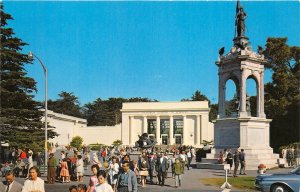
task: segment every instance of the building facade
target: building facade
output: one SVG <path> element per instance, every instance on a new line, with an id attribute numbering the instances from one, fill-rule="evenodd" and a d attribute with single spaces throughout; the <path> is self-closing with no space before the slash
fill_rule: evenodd
<path id="1" fill-rule="evenodd" d="M 149 137 L 156 139 L 159 145 L 171 145 L 175 144 L 182 145 L 191 145 L 201 147 L 204 140 L 209 141 L 213 140 L 213 124 L 209 122 L 209 109 L 207 101 L 191 101 L 187 102 L 153 102 L 131 103 L 123 103 L 122 114 L 122 123 L 114 126 L 87 126 L 87 121 L 83 119 L 48 111 L 48 122 L 59 135 L 59 136 L 48 141 L 55 144 L 57 143 L 62 146 L 67 146 L 74 136 L 82 136 L 84 144 L 100 144 L 111 145 L 116 140 L 122 140 L 123 144 L 133 146 L 138 139 L 138 135 L 144 133 L 148 133 Z"/>
<path id="2" fill-rule="evenodd" d="M 47 120 L 49 125 L 50 125 L 49 129 L 53 129 L 59 136 L 56 137 L 52 139 L 49 139 L 49 142 L 51 142 L 55 144 L 57 143 L 60 145 L 68 145 L 72 139 L 74 137 L 78 135 L 77 131 L 81 128 L 87 127 L 87 120 L 85 119 L 75 117 L 58 113 L 56 113 L 50 110 L 48 110 L 48 116 Z M 44 118 L 42 118 L 43 123 L 44 122 Z"/>
<path id="3" fill-rule="evenodd" d="M 149 137 L 155 139 L 158 143 L 158 145 L 171 145 L 175 144 L 182 145 L 191 145 L 201 147 L 204 140 L 209 141 L 213 140 L 213 124 L 209 122 L 209 107 L 207 101 L 190 101 L 186 102 L 154 102 L 132 103 L 123 103 L 122 111 L 122 132 L 121 137 L 124 144 L 129 145 L 133 145 L 138 140 L 138 136 L 144 133 L 148 133 Z"/>

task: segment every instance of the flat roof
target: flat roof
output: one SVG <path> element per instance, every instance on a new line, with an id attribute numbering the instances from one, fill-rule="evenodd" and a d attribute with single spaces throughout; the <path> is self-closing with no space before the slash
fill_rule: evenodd
<path id="1" fill-rule="evenodd" d="M 181 111 L 191 110 L 192 111 L 199 110 L 203 111 L 204 110 L 209 110 L 208 101 L 184 101 L 180 102 L 133 102 L 123 103 L 122 110 L 120 111 L 124 112 L 129 111 L 127 112 L 134 111 L 147 111 L 164 110 L 168 110 L 172 111 L 172 110 L 176 111 L 180 110 Z"/>

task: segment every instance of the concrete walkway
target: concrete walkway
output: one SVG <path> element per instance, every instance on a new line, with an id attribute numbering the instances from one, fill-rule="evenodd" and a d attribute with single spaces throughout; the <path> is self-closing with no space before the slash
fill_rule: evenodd
<path id="1" fill-rule="evenodd" d="M 185 167 L 185 173 L 182 177 L 182 186 L 179 188 L 175 188 L 175 180 L 169 177 L 165 180 L 165 186 L 153 185 L 148 184 L 144 189 L 140 185 L 138 191 L 143 192 L 161 192 L 165 191 L 170 192 L 168 191 L 197 192 L 219 192 L 224 191 L 220 187 L 214 186 L 210 186 L 203 184 L 200 180 L 204 178 L 224 178 L 225 182 L 225 172 L 221 170 L 198 169 L 190 168 L 189 172 Z M 78 185 L 78 182 L 72 182 L 70 183 L 65 183 L 45 184 L 46 192 L 68 192 L 68 188 L 72 185 Z M 89 181 L 89 177 L 91 174 L 90 168 L 89 166 L 87 171 L 86 169 L 84 180 L 84 184 L 88 185 Z M 276 169 L 268 171 L 268 173 L 287 173 L 292 169 Z M 257 175 L 256 171 L 248 171 L 246 176 L 251 176 L 255 177 Z M 235 189 L 233 185 L 231 192 L 246 191 L 246 190 Z M 17 178 L 16 180 L 22 184 L 24 183 L 25 178 Z M 57 151 L 56 154 L 57 159 L 59 159 L 59 151 Z M 41 176 L 42 179 L 46 180 L 46 176 Z M 232 174 L 229 174 L 229 177 L 232 177 Z M 170 172 L 167 176 L 171 176 Z M 137 157 L 132 157 L 135 158 Z"/>

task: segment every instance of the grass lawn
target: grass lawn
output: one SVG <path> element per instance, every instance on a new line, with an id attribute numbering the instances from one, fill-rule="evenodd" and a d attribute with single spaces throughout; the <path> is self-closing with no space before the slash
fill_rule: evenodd
<path id="1" fill-rule="evenodd" d="M 244 189 L 256 190 L 255 189 L 254 185 L 255 183 L 255 177 L 237 177 L 235 178 L 228 178 L 228 183 L 232 185 L 233 188 Z M 221 185 L 225 182 L 225 178 L 205 178 L 200 180 L 203 184 L 208 185 L 217 186 L 221 187 Z"/>

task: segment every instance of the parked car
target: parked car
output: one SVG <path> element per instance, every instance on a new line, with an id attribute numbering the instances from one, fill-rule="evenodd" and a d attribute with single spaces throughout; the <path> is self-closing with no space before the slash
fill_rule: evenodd
<path id="1" fill-rule="evenodd" d="M 300 192 L 300 166 L 297 167 L 290 172 L 286 174 L 266 174 L 258 175 L 256 178 L 255 185 L 257 189 L 263 192 Z"/>

